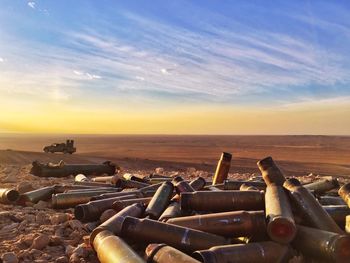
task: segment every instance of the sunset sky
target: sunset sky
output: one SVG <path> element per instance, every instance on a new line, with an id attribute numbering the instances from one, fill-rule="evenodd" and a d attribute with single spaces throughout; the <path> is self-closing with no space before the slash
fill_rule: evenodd
<path id="1" fill-rule="evenodd" d="M 2 0 L 0 11 L 0 132 L 11 133 L 68 133 L 165 134 L 333 134 L 350 135 L 350 1 L 344 1 L 135 1 L 92 1 L 74 0 L 46 1 Z"/>

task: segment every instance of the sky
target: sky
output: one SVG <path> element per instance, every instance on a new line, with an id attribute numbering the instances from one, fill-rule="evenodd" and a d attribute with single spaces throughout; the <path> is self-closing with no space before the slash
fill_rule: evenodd
<path id="1" fill-rule="evenodd" d="M 216 1 L 212 0 L 194 1 L 140 1 L 36 0 L 2 0 L 0 11 L 0 133 L 160 134 L 325 134 L 350 135 L 350 1 Z"/>

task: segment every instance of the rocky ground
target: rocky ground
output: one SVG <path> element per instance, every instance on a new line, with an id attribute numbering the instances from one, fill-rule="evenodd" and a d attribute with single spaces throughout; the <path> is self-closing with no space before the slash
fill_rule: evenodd
<path id="1" fill-rule="evenodd" d="M 0 204 L 0 254 L 2 261 L 7 263 L 26 262 L 54 262 L 58 263 L 71 262 L 98 262 L 97 257 L 89 245 L 89 239 L 90 225 L 84 224 L 74 218 L 74 209 L 52 209 L 50 202 L 41 201 L 36 204 L 27 203 L 25 207 L 21 206 L 7 205 Z M 15 188 L 21 193 L 46 186 L 57 184 L 62 184 L 73 183 L 74 177 L 60 178 L 41 178 L 33 176 L 29 172 L 32 165 L 6 165 L 2 164 L 0 167 L 0 182 L 2 188 Z M 208 179 L 212 177 L 212 173 L 197 170 L 194 168 L 188 168 L 184 172 L 166 171 L 162 168 L 157 168 L 156 172 L 171 176 L 180 175 L 186 178 L 191 179 L 200 176 Z M 247 179 L 257 177 L 257 174 L 230 174 L 228 178 L 235 179 Z M 319 177 L 315 175 L 311 174 L 300 178 L 303 182 L 312 182 Z M 155 170 L 142 171 L 131 170 L 129 172 L 147 175 Z M 344 182 L 345 178 L 339 178 L 340 182 Z M 104 219 L 109 215 L 103 215 Z"/>

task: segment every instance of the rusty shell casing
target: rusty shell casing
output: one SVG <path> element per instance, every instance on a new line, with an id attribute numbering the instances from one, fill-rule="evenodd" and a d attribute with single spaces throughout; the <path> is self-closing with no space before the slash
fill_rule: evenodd
<path id="1" fill-rule="evenodd" d="M 238 263 L 270 263 L 275 262 L 282 263 L 286 263 L 292 255 L 291 251 L 289 247 L 285 245 L 270 241 L 262 242 L 244 244 L 237 244 L 233 245 L 217 246 L 213 247 L 208 250 L 197 251 L 193 253 L 194 258 L 198 259 L 200 262 L 207 263 L 229 263 L 233 262 Z"/>
<path id="2" fill-rule="evenodd" d="M 137 181 L 145 183 L 147 183 L 147 181 L 144 176 L 138 174 L 124 173 L 122 177 L 126 180 L 130 180 Z"/>
<path id="3" fill-rule="evenodd" d="M 169 183 L 168 181 L 163 183 L 161 187 L 159 187 L 149 203 L 145 211 L 145 215 L 148 216 L 153 219 L 158 219 L 164 211 L 169 204 L 173 194 L 174 189 L 174 185 L 170 182 Z"/>
<path id="4" fill-rule="evenodd" d="M 339 187 L 339 183 L 337 179 L 334 178 L 330 180 L 326 179 L 314 182 L 309 184 L 303 185 L 305 188 L 311 191 L 315 191 L 313 192 L 317 195 L 321 195 L 333 189 L 335 189 Z"/>
<path id="5" fill-rule="evenodd" d="M 112 209 L 116 210 L 118 212 L 125 208 L 126 207 L 132 204 L 139 203 L 139 204 L 148 205 L 152 198 L 153 197 L 147 197 L 143 198 L 138 198 L 125 200 L 115 201 L 112 206 Z"/>
<path id="6" fill-rule="evenodd" d="M 94 188 L 80 189 L 76 189 L 65 191 L 65 193 L 79 193 L 95 191 L 105 191 L 107 193 L 112 193 L 119 192 L 120 190 L 120 188 L 104 187 L 97 187 L 99 188 Z"/>
<path id="7" fill-rule="evenodd" d="M 101 164 L 65 164 L 61 166 L 53 167 L 47 164 L 43 164 L 36 161 L 32 163 L 32 167 L 30 173 L 36 176 L 43 177 L 65 177 L 71 175 L 83 174 L 86 175 L 101 175 L 105 174 L 112 175 L 116 172 L 116 165 L 108 161 Z"/>
<path id="8" fill-rule="evenodd" d="M 55 208 L 69 208 L 74 207 L 77 205 L 89 202 L 91 197 L 105 193 L 105 191 L 90 191 L 86 192 L 79 192 L 69 193 L 53 194 L 52 197 L 52 207 Z"/>
<path id="9" fill-rule="evenodd" d="M 56 186 L 54 185 L 55 186 L 50 186 L 38 189 L 29 192 L 23 193 L 25 194 L 20 195 L 18 202 L 18 203 L 23 204 L 26 202 L 30 202 L 35 203 L 39 202 L 41 200 L 48 200 L 55 192 Z"/>
<path id="10" fill-rule="evenodd" d="M 105 183 L 89 182 L 74 182 L 74 185 L 81 186 L 99 187 L 115 187 L 115 186 L 109 183 Z"/>
<path id="11" fill-rule="evenodd" d="M 91 201 L 85 204 L 81 204 L 76 206 L 74 212 L 75 218 L 83 222 L 89 222 L 94 221 L 99 219 L 102 213 L 106 210 L 111 208 L 112 204 L 116 201 L 121 200 L 125 200 L 135 198 L 135 196 L 133 195 L 125 195 L 127 196 L 115 197 L 114 197 L 106 199 Z"/>
<path id="12" fill-rule="evenodd" d="M 100 263 L 110 263 L 114 262 L 123 263 L 145 263 L 145 261 L 122 239 L 120 237 L 116 236 L 108 230 L 105 230 L 98 233 L 94 239 L 92 245 L 97 254 Z"/>
<path id="13" fill-rule="evenodd" d="M 287 244 L 292 241 L 295 236 L 296 232 L 296 226 L 290 204 L 286 193 L 283 187 L 278 185 L 273 184 L 269 184 L 266 188 L 265 199 L 265 203 L 267 223 L 267 232 L 271 240 L 278 242 L 278 243 Z"/>
<path id="14" fill-rule="evenodd" d="M 168 179 L 171 177 L 168 176 L 155 173 L 152 173 L 147 177 L 152 178 L 164 178 Z"/>
<path id="15" fill-rule="evenodd" d="M 236 191 L 201 191 L 190 193 L 181 193 L 180 202 L 182 210 L 195 210 L 199 211 L 220 212 L 243 210 L 264 210 L 264 197 L 263 193 L 256 191 Z"/>
<path id="16" fill-rule="evenodd" d="M 318 200 L 321 205 L 346 205 L 346 204 L 342 198 L 341 197 L 329 196 L 320 196 L 318 199 Z"/>
<path id="17" fill-rule="evenodd" d="M 66 192 L 72 190 L 91 189 L 95 188 L 97 188 L 93 186 L 77 185 L 55 185 L 55 193 L 58 194 L 56 193 L 61 193 Z"/>
<path id="18" fill-rule="evenodd" d="M 84 174 L 77 174 L 75 177 L 75 181 L 78 182 L 87 182 L 89 181 L 89 177 L 88 179 Z"/>
<path id="19" fill-rule="evenodd" d="M 149 186 L 149 184 L 142 182 L 131 180 L 127 180 L 120 178 L 116 183 L 116 187 L 125 188 L 139 188 L 137 189 L 143 188 Z"/>
<path id="20" fill-rule="evenodd" d="M 145 253 L 147 258 L 147 262 L 160 263 L 201 263 L 195 259 L 176 249 L 165 244 L 151 244 L 146 247 Z"/>
<path id="21" fill-rule="evenodd" d="M 257 162 L 258 167 L 260 170 L 262 174 L 264 180 L 267 185 L 273 183 L 277 184 L 275 185 L 283 186 L 284 182 L 285 182 L 285 178 L 283 174 L 279 168 L 275 163 L 272 158 L 273 157 L 267 157 Z"/>
<path id="22" fill-rule="evenodd" d="M 126 207 L 110 218 L 95 228 L 90 235 L 90 243 L 92 244 L 95 237 L 98 233 L 102 231 L 107 230 L 111 232 L 116 235 L 119 235 L 121 230 L 122 224 L 126 216 L 139 217 L 141 217 L 144 211 L 145 207 L 144 205 L 139 203 L 135 203 Z"/>
<path id="23" fill-rule="evenodd" d="M 230 240 L 226 238 L 212 234 L 188 228 L 178 226 L 157 221 L 149 219 L 140 219 L 127 216 L 124 220 L 121 231 L 121 237 L 125 237 L 130 238 L 139 242 L 142 241 L 152 243 L 165 243 L 178 249 L 190 252 L 201 249 L 206 249 L 212 247 L 212 246 L 229 244 Z"/>
<path id="24" fill-rule="evenodd" d="M 253 186 L 246 184 L 242 184 L 239 189 L 241 191 L 245 191 L 249 190 L 254 191 L 259 191 L 259 189 Z"/>
<path id="25" fill-rule="evenodd" d="M 338 225 L 341 229 L 345 229 L 346 216 L 349 215 L 350 215 L 350 208 L 346 205 L 331 205 L 327 206 L 323 206 L 323 207 L 326 211 Z"/>
<path id="26" fill-rule="evenodd" d="M 217 167 L 213 178 L 212 185 L 218 184 L 222 183 L 227 179 L 231 164 L 232 156 L 230 153 L 224 152 L 223 152 L 217 165 Z"/>
<path id="27" fill-rule="evenodd" d="M 147 182 L 150 184 L 154 184 L 163 183 L 167 181 L 171 182 L 172 180 L 172 178 L 171 177 L 167 177 L 165 178 L 150 178 Z"/>
<path id="28" fill-rule="evenodd" d="M 347 215 L 345 219 L 345 229 L 346 233 L 348 233 L 349 235 L 350 231 L 350 215 Z"/>
<path id="29" fill-rule="evenodd" d="M 0 188 L 0 203 L 7 204 L 13 203 L 13 202 L 17 201 L 20 195 L 18 191 L 14 190 L 15 189 Z"/>
<path id="30" fill-rule="evenodd" d="M 342 263 L 349 262 L 350 254 L 350 235 L 341 235 L 336 233 L 330 232 L 308 227 L 298 225 L 296 237 L 292 243 L 293 247 L 302 253 L 313 258 L 321 261 Z"/>
<path id="31" fill-rule="evenodd" d="M 95 177 L 90 180 L 93 182 L 108 183 L 112 183 L 111 184 L 116 181 L 116 176 L 114 175 L 110 175 L 112 176 L 103 176 Z"/>
<path id="32" fill-rule="evenodd" d="M 197 177 L 197 178 L 193 180 L 189 183 L 192 188 L 197 191 L 198 191 L 204 188 L 206 184 L 206 180 L 202 177 Z"/>
<path id="33" fill-rule="evenodd" d="M 287 180 L 284 184 L 284 188 L 289 189 L 290 196 L 296 207 L 297 207 L 298 213 L 303 214 L 304 218 L 308 221 L 310 225 L 314 227 L 319 229 L 336 233 L 343 233 L 343 232 L 327 212 L 323 208 L 313 195 L 307 189 L 303 187 L 297 179 L 292 178 Z"/>
<path id="34" fill-rule="evenodd" d="M 171 218 L 182 217 L 184 213 L 185 212 L 181 210 L 180 204 L 176 201 L 172 201 L 169 205 L 164 211 L 159 218 L 159 221 L 166 222 Z"/>
<path id="35" fill-rule="evenodd" d="M 152 191 L 156 192 L 158 188 L 162 185 L 162 183 L 158 183 L 158 184 L 149 185 L 145 187 L 139 189 L 140 192 L 145 193 L 143 192 L 148 192 Z"/>
<path id="36" fill-rule="evenodd" d="M 194 192 L 195 190 L 188 182 L 183 180 L 184 179 L 179 176 L 177 178 L 176 176 L 172 182 L 175 187 L 175 189 L 177 194 L 171 199 L 174 200 L 179 200 L 180 196 L 180 193 L 187 192 Z"/>
<path id="37" fill-rule="evenodd" d="M 262 236 L 266 234 L 266 224 L 265 215 L 263 211 L 236 211 L 232 212 L 216 213 L 181 217 L 169 219 L 167 223 L 195 229 L 219 235 L 230 237 L 251 237 L 253 236 L 258 237 Z"/>
<path id="38" fill-rule="evenodd" d="M 243 185 L 252 186 L 260 190 L 265 190 L 266 186 L 266 184 L 265 182 L 255 181 L 239 181 L 225 180 L 223 184 L 223 190 L 239 190 L 242 184 Z"/>
<path id="39" fill-rule="evenodd" d="M 339 196 L 343 197 L 342 198 L 349 207 L 350 207 L 350 183 L 346 183 L 348 184 L 343 185 L 338 191 Z"/>
<path id="40" fill-rule="evenodd" d="M 102 194 L 97 196 L 91 197 L 90 201 L 93 201 L 106 199 L 114 197 L 130 196 L 131 195 L 135 198 L 140 198 L 144 197 L 143 194 L 137 191 L 130 191 L 128 192 L 124 192 L 110 193 Z"/>
<path id="41" fill-rule="evenodd" d="M 215 186 L 207 186 L 206 185 L 205 190 L 212 191 L 223 191 L 221 189 Z"/>

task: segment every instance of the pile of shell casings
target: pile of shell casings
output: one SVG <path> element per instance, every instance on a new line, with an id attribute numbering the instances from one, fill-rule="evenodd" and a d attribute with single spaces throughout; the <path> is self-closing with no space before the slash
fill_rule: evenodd
<path id="1" fill-rule="evenodd" d="M 20 203 L 51 199 L 53 208 L 74 208 L 75 217 L 90 227 L 90 243 L 101 263 L 118 262 L 154 262 L 158 263 L 193 262 L 217 263 L 246 262 L 288 262 L 296 257 L 301 262 L 350 262 L 350 237 L 347 233 L 350 229 L 350 184 L 346 184 L 341 187 L 336 179 L 326 179 L 303 185 L 295 178 L 286 179 L 271 157 L 260 160 L 257 164 L 263 178 L 250 181 L 227 180 L 232 156 L 228 153 L 223 153 L 220 159 L 212 182 L 207 182 L 201 176 L 189 182 L 180 177 L 170 177 L 154 174 L 145 177 L 129 174 L 98 177 L 90 179 L 81 174 L 76 175 L 74 185 L 57 185 L 43 188 L 19 195 L 10 189 L 0 189 L 0 201 L 7 203 L 15 202 Z M 109 209 L 113 209 L 115 214 L 104 222 L 99 221 L 102 213 Z"/>

